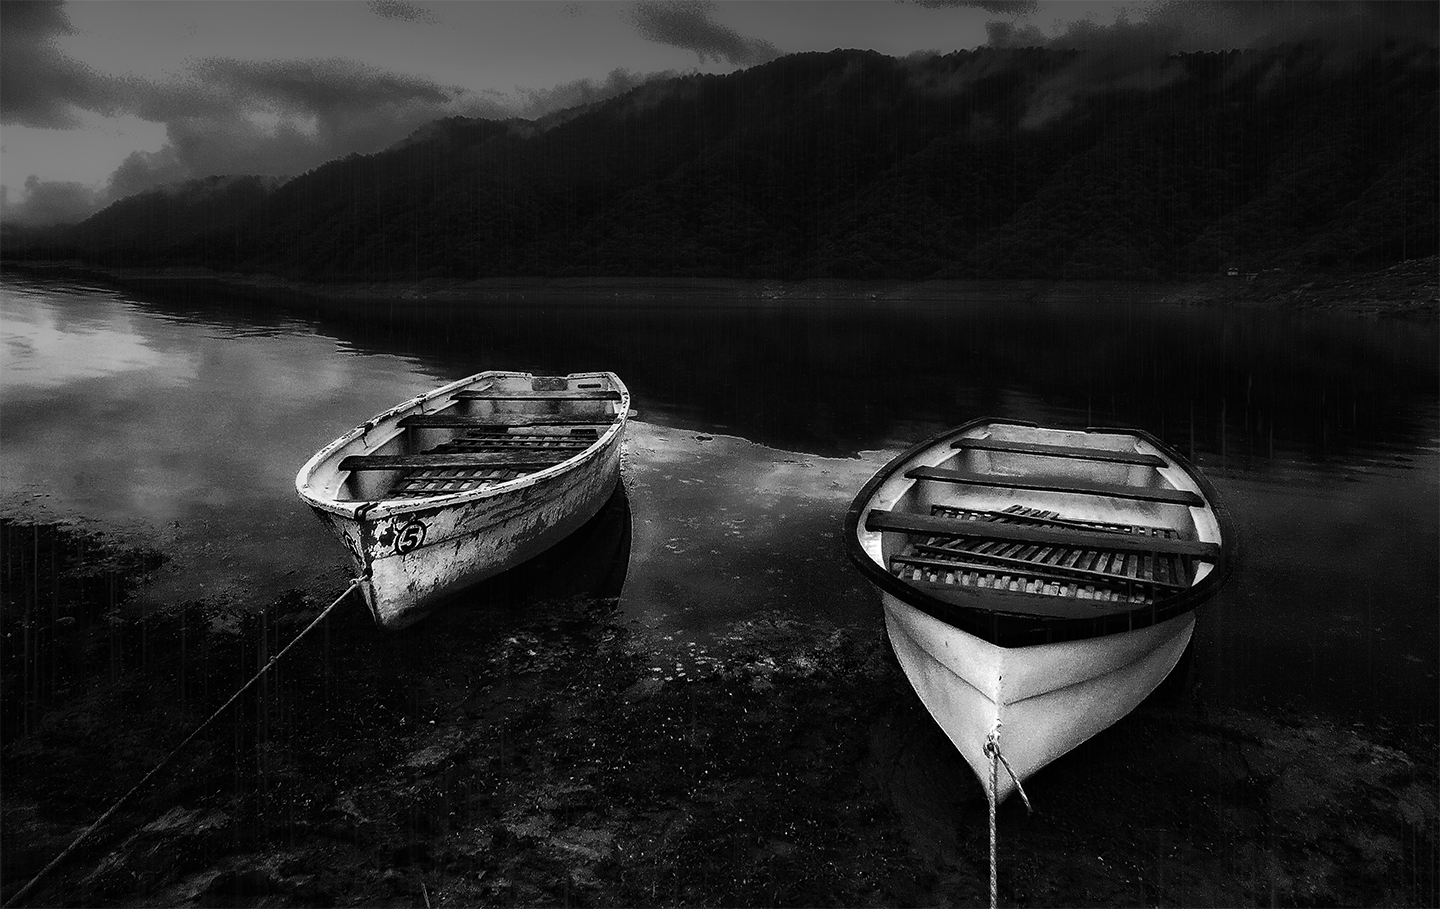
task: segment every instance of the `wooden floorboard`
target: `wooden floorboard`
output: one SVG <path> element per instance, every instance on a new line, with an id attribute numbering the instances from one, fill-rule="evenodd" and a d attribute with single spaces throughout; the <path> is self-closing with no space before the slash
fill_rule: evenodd
<path id="1" fill-rule="evenodd" d="M 993 571 L 1007 570 L 1033 577 L 1051 577 L 1071 581 L 1075 580 L 1120 585 L 1136 583 L 1136 579 L 1124 575 L 1073 565 L 1045 565 L 1012 555 L 972 552 L 927 544 L 916 544 L 917 556 L 896 556 L 895 558 L 934 566 L 947 565 L 974 571 Z M 1149 583 L 1153 586 L 1180 589 L 1184 586 L 1167 580 L 1157 579 Z M 1097 552 L 1082 553 L 1089 564 L 1095 564 Z"/>

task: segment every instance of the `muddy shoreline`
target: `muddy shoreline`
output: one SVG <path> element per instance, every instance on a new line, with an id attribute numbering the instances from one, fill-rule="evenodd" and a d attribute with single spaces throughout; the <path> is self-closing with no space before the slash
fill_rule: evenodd
<path id="1" fill-rule="evenodd" d="M 989 898 L 984 792 L 909 690 L 880 631 L 800 623 L 778 613 L 735 624 L 704 658 L 658 661 L 639 628 L 615 609 L 627 552 L 615 551 L 611 568 L 559 579 L 545 556 L 398 635 L 377 632 L 358 603 L 343 604 L 36 889 L 28 904 L 77 906 L 548 905 L 984 905 Z M 1440 895 L 1435 741 L 1379 727 L 1339 727 L 1318 718 L 1212 709 L 1179 682 L 1027 783 L 1035 814 L 1013 799 L 999 811 L 1000 902 L 1009 905 L 1434 905 Z M 3 895 L 7 900 L 326 606 L 298 590 L 242 614 L 191 601 L 135 616 L 122 608 L 159 555 L 73 527 L 6 520 L 0 530 L 4 604 Z M 614 514 L 584 532 L 578 545 L 625 544 Z"/>
<path id="2" fill-rule="evenodd" d="M 151 293 L 187 293 L 201 291 L 223 299 L 231 297 L 296 309 L 349 312 L 379 304 L 472 301 L 479 303 L 513 303 L 536 297 L 547 304 L 602 305 L 609 299 L 631 303 L 649 300 L 671 304 L 693 298 L 723 298 L 756 305 L 833 306 L 848 303 L 963 303 L 970 300 L 1073 305 L 1096 301 L 1274 308 L 1340 313 L 1432 323 L 1440 319 L 1440 258 L 1429 256 L 1366 272 L 1308 274 L 1274 269 L 1232 276 L 1195 277 L 1164 282 L 1019 280 L 848 281 L 832 280 L 779 281 L 775 280 L 645 278 L 499 278 L 468 281 L 441 278 L 395 282 L 296 281 L 273 275 L 226 273 L 199 268 L 114 268 L 69 261 L 6 260 L 3 269 L 42 278 L 94 281 Z"/>

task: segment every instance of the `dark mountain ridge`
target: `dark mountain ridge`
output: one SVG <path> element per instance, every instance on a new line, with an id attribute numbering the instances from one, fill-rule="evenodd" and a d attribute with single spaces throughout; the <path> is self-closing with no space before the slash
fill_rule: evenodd
<path id="1" fill-rule="evenodd" d="M 696 75 L 644 85 L 616 98 L 537 121 L 442 119 L 379 154 L 346 156 L 278 185 L 253 177 L 212 178 L 128 197 L 72 227 L 34 238 L 6 237 L 6 256 L 63 254 L 107 266 L 195 266 L 306 279 L 375 281 L 512 276 L 1155 279 L 1225 270 L 1370 268 L 1437 254 L 1440 207 L 1436 48 L 1388 45 L 1360 54 L 1298 44 L 1261 51 L 1178 54 L 1143 67 L 1117 68 L 1083 51 L 983 49 L 921 59 L 858 51 L 799 54 L 725 76 Z"/>

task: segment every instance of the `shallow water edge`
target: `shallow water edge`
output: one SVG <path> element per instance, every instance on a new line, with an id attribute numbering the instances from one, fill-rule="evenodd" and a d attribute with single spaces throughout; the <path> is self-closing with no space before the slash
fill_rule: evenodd
<path id="1" fill-rule="evenodd" d="M 981 786 L 915 699 L 879 630 L 802 622 L 778 612 L 733 621 L 702 660 L 659 664 L 642 626 L 616 608 L 623 576 L 602 572 L 558 584 L 564 552 L 480 586 L 469 599 L 400 634 L 378 634 L 358 602 L 339 608 L 44 883 L 34 905 L 578 904 L 583 905 L 983 905 L 988 889 L 986 805 Z M 1026 782 L 1034 814 L 1012 799 L 999 812 L 1000 901 L 1024 905 L 1433 905 L 1440 892 L 1435 742 L 1308 717 L 1211 708 L 1180 677 L 1126 718 Z M 68 528 L 6 522 L 3 528 L 7 706 L 5 749 L 3 888 L 7 898 L 157 763 L 325 605 L 296 590 L 243 614 L 215 615 L 196 602 L 121 618 L 117 610 L 158 555 Z M 610 538 L 613 511 L 586 532 L 589 547 Z"/>

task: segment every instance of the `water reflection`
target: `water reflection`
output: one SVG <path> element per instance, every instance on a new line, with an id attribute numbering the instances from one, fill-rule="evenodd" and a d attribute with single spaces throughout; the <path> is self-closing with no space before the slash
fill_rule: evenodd
<path id="1" fill-rule="evenodd" d="M 293 495 L 294 471 L 324 442 L 390 404 L 439 381 L 437 376 L 412 360 L 390 356 L 336 357 L 334 341 L 308 330 L 260 335 L 232 331 L 222 315 L 197 325 L 169 313 L 159 316 L 119 295 L 63 292 L 41 285 L 7 283 L 4 287 L 5 334 L 36 331 L 25 326 L 53 326 L 64 341 L 8 350 L 2 365 L 0 489 L 6 502 L 44 506 L 44 514 L 130 528 L 160 541 L 177 568 L 159 582 L 155 596 L 180 599 L 208 596 L 240 601 L 274 595 L 312 573 L 326 535 Z M 333 585 L 343 571 L 319 571 L 318 585 Z M 79 345 L 107 353 L 77 361 Z"/>
<path id="2" fill-rule="evenodd" d="M 196 364 L 186 356 L 167 356 L 136 331 L 131 318 L 114 318 L 113 308 L 102 301 L 68 291 L 48 294 L 38 289 L 5 294 L 0 300 L 4 380 L 7 402 L 31 390 L 45 391 L 86 379 L 95 379 L 133 371 L 145 371 L 150 382 L 173 385 L 194 379 Z M 61 300 L 78 299 L 77 305 L 56 305 Z"/>
<path id="3" fill-rule="evenodd" d="M 1192 457 L 1214 482 L 1233 513 L 1245 558 L 1230 587 L 1200 619 L 1195 667 L 1204 687 L 1223 703 L 1293 702 L 1352 716 L 1436 717 L 1440 595 L 1440 372 L 1436 326 L 1298 313 L 1103 304 L 1051 305 L 976 300 L 760 301 L 655 291 L 644 300 L 556 291 L 467 303 L 399 300 L 320 307 L 308 301 L 268 301 L 243 293 L 199 295 L 179 284 L 171 293 L 127 294 L 5 279 L 1 495 L 7 507 L 136 527 L 165 545 L 175 567 L 149 591 L 154 603 L 213 600 L 244 606 L 297 586 L 326 603 L 347 582 L 343 557 L 293 494 L 293 472 L 323 443 L 400 399 L 483 368 L 560 372 L 612 369 L 624 378 L 642 415 L 631 427 L 624 473 L 634 530 L 621 604 L 662 650 L 670 639 L 720 638 L 734 622 L 769 611 L 816 621 L 874 623 L 874 598 L 845 563 L 836 535 L 849 497 L 890 452 L 981 414 L 1070 425 L 1129 425 L 1152 431 Z"/>
<path id="4" fill-rule="evenodd" d="M 1248 311 L 1095 303 L 1072 305 L 843 301 L 830 308 L 803 304 L 736 305 L 735 301 L 701 296 L 632 306 L 608 301 L 589 307 L 566 297 L 539 296 L 520 303 L 436 303 L 372 306 L 365 319 L 323 317 L 320 324 L 358 349 L 410 353 L 464 375 L 475 362 L 544 370 L 614 368 L 657 420 L 729 432 L 776 447 L 834 455 L 893 445 L 982 414 L 1093 425 L 1112 423 L 1143 427 L 1194 453 L 1247 458 L 1299 457 L 1321 462 L 1378 444 L 1403 449 L 1435 443 L 1436 327 L 1277 311 Z"/>

